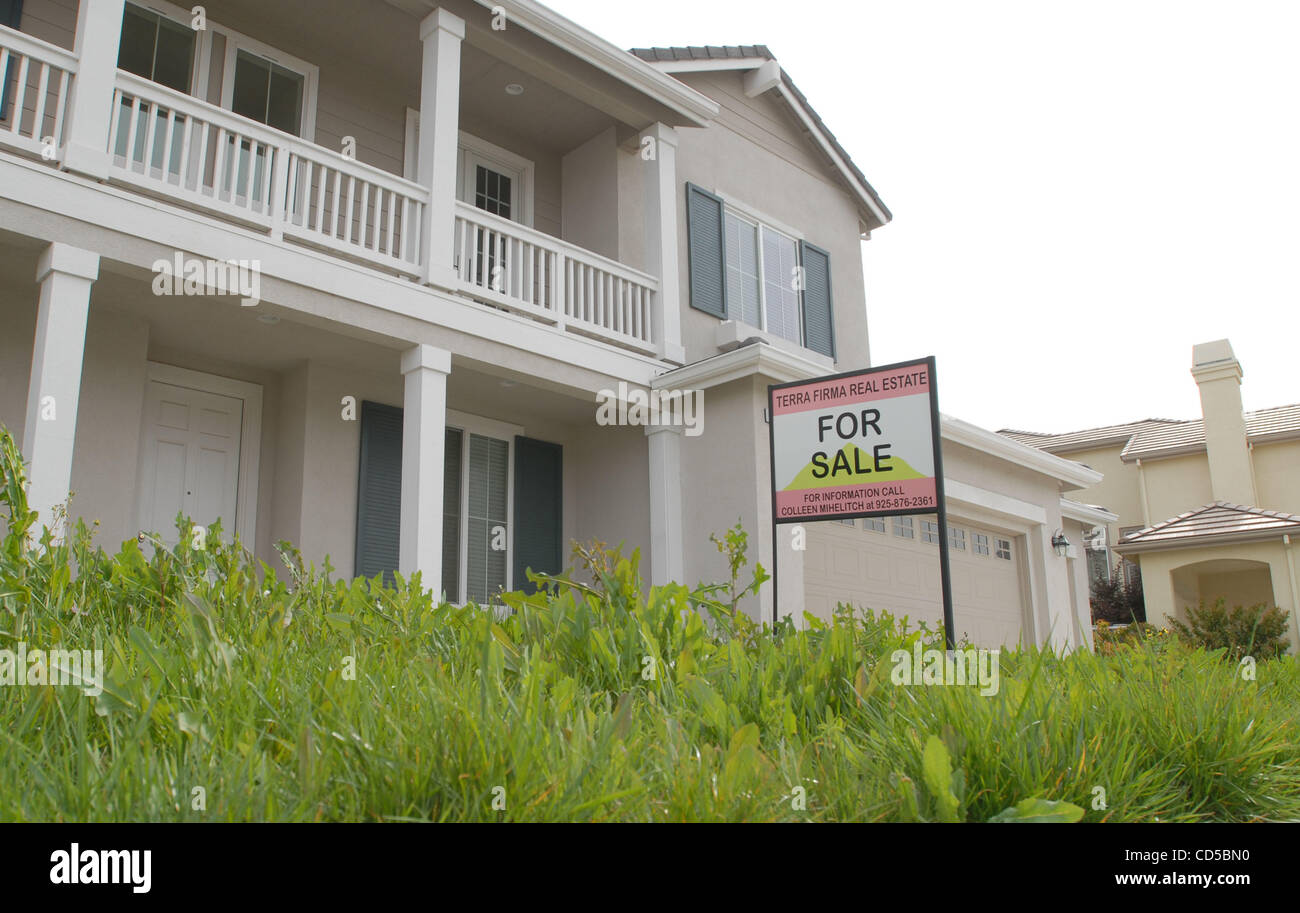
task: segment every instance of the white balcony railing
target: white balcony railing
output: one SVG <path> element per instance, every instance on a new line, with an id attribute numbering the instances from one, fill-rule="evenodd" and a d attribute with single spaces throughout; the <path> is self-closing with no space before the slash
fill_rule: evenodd
<path id="1" fill-rule="evenodd" d="M 56 46 L 8 28 L 0 29 L 0 144 L 52 159 L 62 145 L 73 77 L 77 69 L 77 57 Z"/>
<path id="2" fill-rule="evenodd" d="M 481 300 L 558 325 L 569 330 L 649 352 L 655 349 L 651 331 L 653 310 L 658 292 L 658 281 L 651 276 L 528 227 L 457 201 L 454 237 L 454 268 L 463 290 Z"/>
<path id="3" fill-rule="evenodd" d="M 423 187 L 131 74 L 118 71 L 109 148 L 112 158 L 112 178 L 152 194 L 181 199 L 190 205 L 269 232 L 402 273 L 419 275 L 421 262 L 420 227 L 430 195 Z"/>

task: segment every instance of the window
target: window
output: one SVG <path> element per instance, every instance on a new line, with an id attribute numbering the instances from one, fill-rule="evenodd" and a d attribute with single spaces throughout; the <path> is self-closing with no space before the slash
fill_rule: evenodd
<path id="1" fill-rule="evenodd" d="M 761 283 L 759 261 L 758 226 L 729 210 L 725 212 L 726 226 L 725 234 L 727 254 L 726 271 L 727 293 L 729 306 L 736 319 L 753 326 L 762 326 Z"/>
<path id="2" fill-rule="evenodd" d="M 498 593 L 512 585 L 510 568 L 513 540 L 509 519 L 513 501 L 513 429 L 469 416 L 449 416 L 447 420 L 463 427 L 448 427 L 446 437 L 443 526 L 443 588 L 448 600 L 458 603 L 472 601 L 481 605 L 490 603 Z"/>
<path id="3" fill-rule="evenodd" d="M 896 537 L 911 539 L 915 538 L 913 517 L 908 516 L 900 516 L 893 519 L 893 532 Z"/>
<path id="4" fill-rule="evenodd" d="M 125 6 L 117 67 L 181 92 L 190 93 L 192 83 L 196 46 L 196 33 L 189 27 L 152 11 L 129 4 Z"/>
<path id="5" fill-rule="evenodd" d="M 949 527 L 948 532 L 949 546 L 954 549 L 966 551 L 966 530 L 953 527 Z"/>
<path id="6" fill-rule="evenodd" d="M 467 484 L 467 561 L 466 598 L 482 605 L 507 585 L 509 453 L 509 442 L 472 434 L 469 438 Z"/>
<path id="7" fill-rule="evenodd" d="M 1010 540 L 999 538 L 995 540 L 996 544 L 996 558 L 1004 560 L 1010 561 L 1012 557 Z"/>
<path id="8" fill-rule="evenodd" d="M 1107 549 L 1091 549 L 1086 549 L 1087 564 L 1090 584 L 1110 581 L 1110 574 L 1109 558 Z"/>
<path id="9" fill-rule="evenodd" d="M 771 341 L 785 340 L 835 360 L 835 347 L 830 254 L 803 239 L 798 231 L 785 228 L 744 206 L 689 182 L 686 186 L 687 262 L 689 277 L 689 306 L 728 323 L 725 335 L 737 334 L 737 341 L 747 338 L 749 326 L 771 335 Z"/>
<path id="10" fill-rule="evenodd" d="M 1139 564 L 1126 558 L 1122 563 L 1125 586 L 1133 587 L 1141 584 L 1141 573 Z"/>
<path id="11" fill-rule="evenodd" d="M 525 225 L 532 225 L 534 163 L 510 151 L 462 131 L 459 135 L 458 186 L 458 199 L 485 211 Z M 418 144 L 418 113 L 416 113 L 413 133 L 409 140 Z"/>
<path id="12" fill-rule="evenodd" d="M 319 68 L 246 36 L 209 21 L 209 29 L 204 33 L 206 44 L 202 59 L 214 58 L 213 35 L 220 35 L 224 41 L 224 60 L 214 60 L 212 69 L 221 68 L 221 106 L 236 113 L 276 129 L 313 141 L 315 137 L 316 98 L 319 81 Z M 200 85 L 208 85 L 208 74 L 200 74 Z"/>
<path id="13" fill-rule="evenodd" d="M 232 101 L 230 107 L 233 112 L 293 135 L 300 135 L 306 77 L 271 60 L 239 49 L 236 54 Z"/>
<path id="14" fill-rule="evenodd" d="M 973 550 L 975 554 L 983 556 L 990 556 L 990 545 L 989 538 L 986 534 L 978 533 L 973 533 Z"/>
<path id="15" fill-rule="evenodd" d="M 864 528 L 868 530 L 883 533 L 886 531 L 886 524 L 884 519 L 880 518 L 868 518 L 864 520 Z"/>
<path id="16" fill-rule="evenodd" d="M 852 528 L 856 528 L 856 519 L 840 519 L 836 522 L 848 526 Z"/>
<path id="17" fill-rule="evenodd" d="M 929 543 L 936 543 L 940 542 L 938 522 L 923 519 L 921 524 L 922 530 L 922 541 Z"/>
<path id="18" fill-rule="evenodd" d="M 474 206 L 507 219 L 511 219 L 514 179 L 510 176 L 489 168 L 481 164 L 475 164 L 475 179 Z"/>
<path id="19" fill-rule="evenodd" d="M 726 284 L 729 313 L 735 319 L 799 344 L 803 343 L 800 315 L 800 296 L 796 282 L 799 254 L 797 242 L 789 236 L 727 207 L 724 211 L 726 258 Z"/>

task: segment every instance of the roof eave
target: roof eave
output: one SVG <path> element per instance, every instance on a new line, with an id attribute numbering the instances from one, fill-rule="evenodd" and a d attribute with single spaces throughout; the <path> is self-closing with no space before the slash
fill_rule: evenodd
<path id="1" fill-rule="evenodd" d="M 1282 541 L 1283 537 L 1300 535 L 1300 527 L 1226 533 L 1207 536 L 1192 536 L 1151 541 L 1120 542 L 1113 550 L 1122 555 L 1175 550 L 1276 540 Z"/>
<path id="2" fill-rule="evenodd" d="M 786 72 L 782 68 L 780 84 L 776 87 L 811 136 L 823 150 L 849 186 L 861 206 L 863 237 L 892 221 L 893 215 L 850 158 Z M 763 46 L 756 46 L 768 56 L 762 54 L 739 57 L 708 57 L 686 60 L 664 60 L 642 61 L 663 74 L 676 73 L 722 71 L 750 71 L 777 59 Z M 483 4 L 491 0 L 478 0 Z"/>
<path id="3" fill-rule="evenodd" d="M 508 19 L 623 82 L 680 115 L 686 121 L 679 126 L 708 127 L 719 111 L 718 105 L 712 100 L 624 50 L 533 0 L 475 0 L 480 5 L 490 9 L 502 7 Z"/>

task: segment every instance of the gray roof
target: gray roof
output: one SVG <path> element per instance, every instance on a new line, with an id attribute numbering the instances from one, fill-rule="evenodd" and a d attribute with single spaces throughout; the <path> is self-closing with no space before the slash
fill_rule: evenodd
<path id="1" fill-rule="evenodd" d="M 1284 534 L 1300 534 L 1300 516 L 1218 501 L 1198 508 L 1124 537 L 1118 546 L 1121 552 L 1142 550 L 1157 547 L 1172 548 L 1205 545 L 1215 541 L 1270 538 Z"/>
<path id="2" fill-rule="evenodd" d="M 1061 434 L 1042 434 L 1024 431 L 1004 430 L 1000 433 L 1026 444 L 1057 454 L 1112 445 L 1122 445 L 1121 457 L 1126 460 L 1158 458 L 1200 452 L 1205 449 L 1205 434 L 1202 420 L 1182 421 L 1163 419 L 1148 419 L 1141 421 Z M 1244 413 L 1247 438 L 1250 443 L 1266 443 L 1300 438 L 1300 403 Z"/>
<path id="3" fill-rule="evenodd" d="M 1087 449 L 1119 443 L 1127 443 L 1136 433 L 1151 428 L 1184 424 L 1176 420 L 1154 418 L 1135 422 L 1105 426 L 1068 433 L 1052 434 L 1005 429 L 998 433 L 1026 444 L 1055 453 Z"/>
<path id="4" fill-rule="evenodd" d="M 759 58 L 767 60 L 777 60 L 775 56 L 766 45 L 750 45 L 654 47 L 630 49 L 632 54 L 648 63 L 708 60 L 735 60 Z M 783 68 L 780 75 L 783 83 L 835 151 L 843 160 L 854 177 L 866 189 L 872 200 L 886 216 L 886 221 L 892 220 L 892 214 L 863 173 Z"/>

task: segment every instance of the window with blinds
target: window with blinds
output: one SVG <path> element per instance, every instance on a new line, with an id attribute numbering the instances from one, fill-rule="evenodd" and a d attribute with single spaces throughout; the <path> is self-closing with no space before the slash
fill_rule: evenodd
<path id="1" fill-rule="evenodd" d="M 758 251 L 758 226 L 729 210 L 725 212 L 726 226 L 726 267 L 727 299 L 732 316 L 741 321 L 757 327 L 762 327 L 759 256 Z"/>
<path id="2" fill-rule="evenodd" d="M 507 551 L 505 547 L 508 523 L 509 449 L 508 442 L 471 433 L 468 446 L 468 463 L 465 474 L 467 490 L 466 507 L 466 599 L 480 604 L 490 601 L 507 583 Z"/>
<path id="3" fill-rule="evenodd" d="M 765 326 L 765 330 L 787 340 L 802 344 L 802 330 L 800 320 L 800 302 L 799 287 L 796 281 L 798 262 L 798 248 L 794 240 L 766 226 L 762 226 Z"/>

